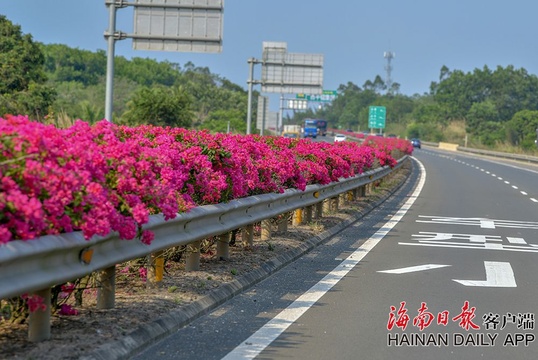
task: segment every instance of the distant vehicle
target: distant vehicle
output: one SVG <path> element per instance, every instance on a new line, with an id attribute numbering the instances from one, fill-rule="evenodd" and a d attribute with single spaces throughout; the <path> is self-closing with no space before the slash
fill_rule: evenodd
<path id="1" fill-rule="evenodd" d="M 318 119 L 309 119 L 309 118 L 304 120 L 303 126 L 306 130 L 307 122 L 309 126 L 315 126 L 316 130 L 316 135 L 325 136 L 327 135 L 327 131 L 328 123 L 326 120 Z M 306 133 L 304 137 L 307 137 Z"/>
<path id="2" fill-rule="evenodd" d="M 352 134 L 353 130 L 351 129 L 346 129 L 346 132 L 351 132 Z"/>
<path id="3" fill-rule="evenodd" d="M 389 134 L 388 136 L 387 134 L 387 138 L 397 138 L 397 135 L 393 134 Z"/>
<path id="4" fill-rule="evenodd" d="M 318 131 L 318 135 L 325 136 L 327 135 L 327 128 L 328 124 L 326 120 L 317 120 L 316 127 L 317 125 Z"/>
<path id="5" fill-rule="evenodd" d="M 300 138 L 300 134 L 298 133 L 291 132 L 289 133 L 283 133 L 282 136 L 288 138 Z"/>
<path id="6" fill-rule="evenodd" d="M 301 131 L 301 126 L 299 125 L 289 125 L 289 124 L 283 126 L 283 132 L 286 133 L 300 133 Z"/>
<path id="7" fill-rule="evenodd" d="M 334 142 L 338 142 L 345 141 L 347 139 L 345 135 L 341 134 L 336 134 L 334 138 Z"/>
<path id="8" fill-rule="evenodd" d="M 301 132 L 302 130 L 300 125 L 284 125 L 284 128 L 282 134 L 283 137 L 292 138 L 300 138 L 301 136 Z"/>
<path id="9" fill-rule="evenodd" d="M 421 141 L 419 139 L 415 138 L 414 138 L 410 140 L 412 141 L 411 142 L 414 148 L 418 148 L 421 149 Z"/>
<path id="10" fill-rule="evenodd" d="M 317 120 L 309 119 L 305 119 L 303 123 L 303 135 L 306 139 L 306 137 L 311 137 L 315 139 L 318 135 Z"/>

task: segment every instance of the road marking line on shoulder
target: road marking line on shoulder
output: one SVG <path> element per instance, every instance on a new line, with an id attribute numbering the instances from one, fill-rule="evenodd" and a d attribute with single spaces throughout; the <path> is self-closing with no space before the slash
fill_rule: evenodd
<path id="1" fill-rule="evenodd" d="M 402 268 L 394 269 L 389 270 L 377 271 L 378 273 L 399 274 L 405 274 L 407 273 L 423 271 L 447 267 L 451 266 L 452 265 L 434 264 L 426 264 L 424 265 L 420 265 Z"/>
<path id="2" fill-rule="evenodd" d="M 390 220 L 382 226 L 380 230 L 367 240 L 363 244 L 322 279 L 267 323 L 225 356 L 223 360 L 253 359 L 267 347 L 290 326 L 296 321 L 361 261 L 403 217 L 411 207 L 418 197 L 424 186 L 426 178 L 426 172 L 422 163 L 414 157 L 413 159 L 420 167 L 420 176 L 418 184 L 413 193 L 406 202 Z"/>

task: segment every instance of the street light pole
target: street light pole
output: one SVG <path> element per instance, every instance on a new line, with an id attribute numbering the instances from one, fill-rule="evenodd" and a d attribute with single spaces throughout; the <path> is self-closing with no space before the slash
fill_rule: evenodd
<path id="1" fill-rule="evenodd" d="M 108 41 L 107 58 L 106 88 L 105 108 L 105 118 L 110 122 L 112 122 L 113 96 L 114 63 L 115 49 L 116 16 L 116 6 L 114 2 L 106 3 L 109 8 L 109 25 L 108 32 L 104 34 Z"/>
<path id="2" fill-rule="evenodd" d="M 248 84 L 248 100 L 247 107 L 248 105 L 247 114 L 247 134 L 251 134 L 251 128 L 252 108 L 251 110 L 252 104 L 253 81 L 254 66 L 255 60 L 254 58 L 250 58 L 248 59 L 249 69 L 249 78 L 247 82 Z"/>

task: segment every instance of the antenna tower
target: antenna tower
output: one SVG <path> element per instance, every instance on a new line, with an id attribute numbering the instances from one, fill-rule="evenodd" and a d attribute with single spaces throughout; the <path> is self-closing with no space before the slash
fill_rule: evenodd
<path id="1" fill-rule="evenodd" d="M 389 52 L 384 52 L 384 57 L 387 61 L 387 65 L 385 66 L 386 74 L 386 80 L 385 82 L 387 89 L 388 94 L 392 93 L 392 80 L 391 76 L 392 68 L 391 62 L 394 57 L 395 57 L 395 53 L 388 51 Z"/>

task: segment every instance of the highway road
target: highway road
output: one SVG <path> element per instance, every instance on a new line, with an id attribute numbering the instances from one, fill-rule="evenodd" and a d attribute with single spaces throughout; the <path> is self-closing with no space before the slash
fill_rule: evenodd
<path id="1" fill-rule="evenodd" d="M 414 152 L 413 172 L 408 182 L 386 203 L 311 252 L 237 297 L 138 355 L 135 359 L 477 359 L 538 359 L 536 316 L 538 290 L 538 167 L 424 148 Z"/>

